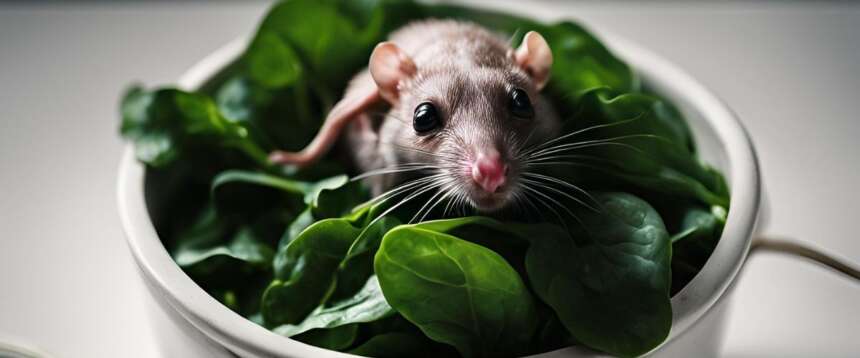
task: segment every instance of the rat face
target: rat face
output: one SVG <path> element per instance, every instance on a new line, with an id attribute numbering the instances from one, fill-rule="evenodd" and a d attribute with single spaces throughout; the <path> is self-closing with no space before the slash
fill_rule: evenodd
<path id="1" fill-rule="evenodd" d="M 447 199 L 448 205 L 469 204 L 481 211 L 493 211 L 505 206 L 527 189 L 522 157 L 529 144 L 547 142 L 559 125 L 556 115 L 539 93 L 547 82 L 552 62 L 551 50 L 543 37 L 534 31 L 526 33 L 516 51 L 504 40 L 473 24 L 429 20 L 408 26 L 392 35 L 408 52 L 391 41 L 378 44 L 369 58 L 368 72 L 372 81 L 363 73 L 351 83 L 343 99 L 333 107 L 316 137 L 300 152 L 275 151 L 269 157 L 276 163 L 304 166 L 318 160 L 335 141 L 339 132 L 354 120 L 351 149 L 358 165 L 367 171 L 358 177 L 380 176 L 372 188 L 380 193 L 396 184 L 399 176 L 429 171 L 433 174 L 391 189 L 387 195 L 396 195 L 412 191 L 404 201 L 439 188 L 427 204 L 435 205 Z M 383 100 L 392 108 L 378 131 L 369 124 L 367 113 Z"/>
<path id="2" fill-rule="evenodd" d="M 557 128 L 557 117 L 545 99 L 541 97 L 531 78 L 517 67 L 504 68 L 473 68 L 467 71 L 454 71 L 449 68 L 422 72 L 402 90 L 398 105 L 392 109 L 390 130 L 397 139 L 397 146 L 407 150 L 398 150 L 398 162 L 426 165 L 439 175 L 436 184 L 440 186 L 441 198 L 464 201 L 480 211 L 493 211 L 504 207 L 520 194 L 520 174 L 523 170 L 519 156 L 528 146 L 548 140 Z"/>

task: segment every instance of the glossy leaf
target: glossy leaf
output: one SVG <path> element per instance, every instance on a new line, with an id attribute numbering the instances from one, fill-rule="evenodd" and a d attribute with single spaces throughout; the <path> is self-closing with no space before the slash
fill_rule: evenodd
<path id="1" fill-rule="evenodd" d="M 431 339 L 453 345 L 465 356 L 511 355 L 520 350 L 535 330 L 534 303 L 528 290 L 515 270 L 500 256 L 492 251 L 449 235 L 410 226 L 401 226 L 386 233 L 375 259 L 375 270 L 386 298 L 391 306 L 416 325 Z"/>
<path id="2" fill-rule="evenodd" d="M 163 166 L 177 159 L 184 151 L 196 146 L 220 147 L 238 150 L 257 163 L 267 167 L 266 152 L 255 143 L 248 139 L 248 130 L 240 124 L 226 120 L 219 112 L 214 102 L 208 96 L 169 88 L 152 91 L 146 91 L 139 87 L 133 87 L 126 92 L 121 105 L 123 117 L 120 133 L 135 144 L 137 159 L 152 166 Z"/>
<path id="3" fill-rule="evenodd" d="M 669 238 L 660 216 L 645 202 L 629 194 L 609 193 L 596 196 L 604 211 L 599 214 L 586 212 L 582 214 L 583 228 L 575 232 L 573 239 L 560 230 L 533 241 L 526 257 L 526 265 L 532 287 L 540 298 L 554 309 L 561 321 L 575 339 L 588 346 L 620 356 L 635 356 L 643 354 L 660 344 L 667 336 L 671 327 L 672 315 L 669 293 L 671 281 L 671 247 Z"/>
<path id="4" fill-rule="evenodd" d="M 358 331 L 358 326 L 354 324 L 328 329 L 312 330 L 293 337 L 294 339 L 323 348 L 335 350 L 342 350 L 351 346 L 357 337 Z"/>
<path id="5" fill-rule="evenodd" d="M 337 327 L 349 324 L 361 323 L 375 321 L 394 314 L 395 312 L 388 304 L 383 295 L 376 276 L 371 276 L 366 282 L 364 287 L 351 297 L 327 307 L 320 306 L 306 317 L 301 323 L 294 325 L 283 325 L 272 329 L 277 333 L 289 337 L 314 329 L 324 329 Z"/>
<path id="6" fill-rule="evenodd" d="M 616 96 L 606 89 L 595 89 L 584 94 L 577 115 L 569 121 L 568 131 L 572 132 L 595 126 L 604 126 L 583 132 L 573 143 L 583 143 L 584 147 L 558 154 L 573 154 L 571 162 L 584 164 L 581 168 L 594 177 L 595 182 L 606 182 L 605 176 L 609 176 L 621 181 L 626 185 L 679 198 L 693 198 L 707 204 L 726 206 L 728 202 L 728 191 L 721 175 L 700 162 L 695 155 L 689 130 L 674 108 L 654 97 L 642 94 L 624 94 Z"/>
<path id="7" fill-rule="evenodd" d="M 277 255 L 284 255 L 283 268 L 276 273 L 276 278 L 267 289 L 262 298 L 262 313 L 268 325 L 297 324 L 326 299 L 333 289 L 336 270 L 350 246 L 361 231 L 353 226 L 345 219 L 325 219 L 317 222 L 306 229 L 295 239 L 286 246 L 286 251 Z"/>

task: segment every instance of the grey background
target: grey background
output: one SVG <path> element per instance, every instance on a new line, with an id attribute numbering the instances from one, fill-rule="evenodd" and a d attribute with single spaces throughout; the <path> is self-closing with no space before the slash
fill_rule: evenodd
<path id="1" fill-rule="evenodd" d="M 114 197 L 117 165 L 123 145 L 116 134 L 118 95 L 133 80 L 149 85 L 169 84 L 196 61 L 229 40 L 253 30 L 268 3 L 86 3 L 74 5 L 54 1 L 46 4 L 0 3 L 0 338 L 34 345 L 61 357 L 156 357 L 156 345 L 143 308 L 145 296 L 123 238 Z M 856 231 L 860 202 L 860 144 L 860 5 L 849 3 L 809 3 L 733 2 L 720 4 L 592 2 L 574 4 L 518 5 L 529 13 L 554 17 L 575 17 L 599 31 L 605 29 L 635 40 L 679 64 L 725 99 L 749 128 L 759 152 L 772 211 L 765 232 L 797 238 L 859 262 L 860 242 Z M 803 262 L 774 255 L 758 255 L 747 264 L 734 293 L 724 354 L 731 357 L 858 356 L 860 350 L 860 285 Z"/>

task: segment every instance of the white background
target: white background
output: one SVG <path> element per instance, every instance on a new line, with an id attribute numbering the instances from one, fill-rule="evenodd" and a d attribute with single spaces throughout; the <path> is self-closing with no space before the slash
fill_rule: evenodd
<path id="1" fill-rule="evenodd" d="M 252 31 L 268 3 L 121 3 L 117 4 L 48 2 L 40 4 L 0 4 L 0 338 L 38 346 L 59 357 L 157 357 L 155 342 L 141 301 L 148 298 L 140 285 L 119 224 L 114 197 L 117 167 L 123 144 L 117 135 L 119 94 L 134 80 L 150 86 L 172 83 L 190 65 L 229 40 Z M 726 100 L 748 126 L 760 155 L 771 212 L 765 232 L 797 238 L 860 263 L 860 189 L 860 6 L 845 3 L 737 2 L 719 4 L 590 2 L 568 5 L 558 3 L 514 5 L 514 9 L 548 16 L 578 18 L 596 30 L 608 30 L 634 40 L 676 62 Z M 860 285 L 804 262 L 766 254 L 753 257 L 744 270 L 735 291 L 724 354 L 728 357 L 860 356 Z"/>

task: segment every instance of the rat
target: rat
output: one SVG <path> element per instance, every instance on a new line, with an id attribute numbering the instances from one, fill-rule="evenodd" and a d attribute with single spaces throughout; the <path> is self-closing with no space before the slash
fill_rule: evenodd
<path id="1" fill-rule="evenodd" d="M 411 190 L 419 194 L 436 188 L 438 197 L 488 213 L 507 207 L 524 194 L 522 173 L 527 169 L 522 157 L 527 149 L 556 137 L 560 127 L 558 115 L 541 91 L 548 82 L 553 59 L 549 45 L 538 32 L 527 32 L 515 50 L 505 38 L 473 23 L 453 20 L 425 20 L 411 23 L 391 33 L 389 40 L 378 44 L 371 54 L 368 67 L 353 78 L 340 101 L 331 110 L 316 137 L 300 152 L 274 151 L 269 159 L 276 164 L 307 166 L 317 161 L 340 137 L 360 172 L 364 172 L 375 196 L 392 188 L 389 192 Z M 402 184 L 407 178 L 419 178 Z"/>

